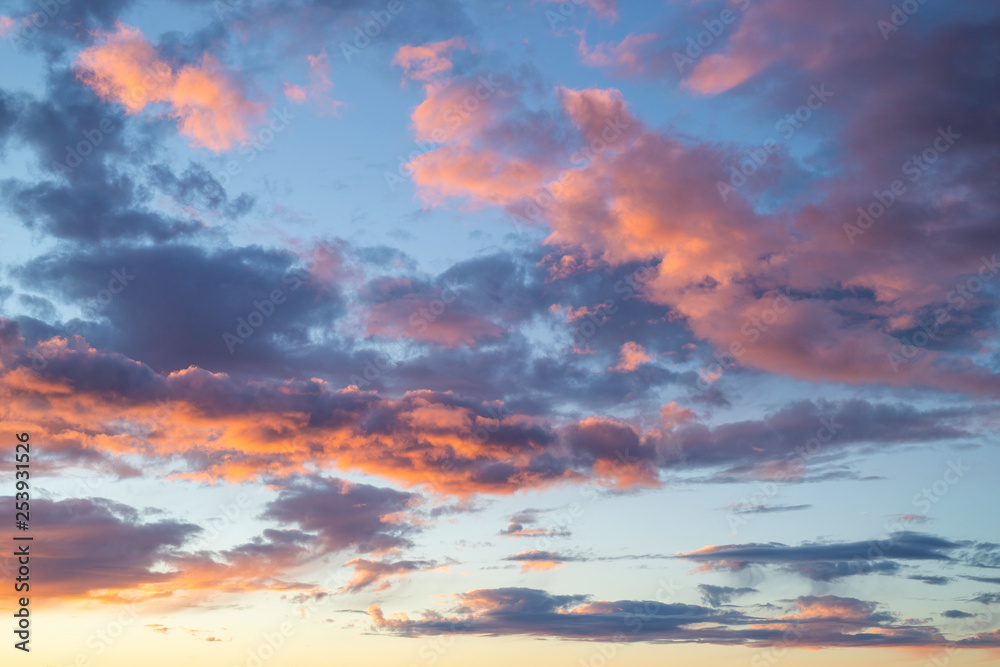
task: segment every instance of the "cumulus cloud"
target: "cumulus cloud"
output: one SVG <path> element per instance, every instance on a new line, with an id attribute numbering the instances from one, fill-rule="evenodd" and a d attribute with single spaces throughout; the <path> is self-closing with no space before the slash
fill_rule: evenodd
<path id="1" fill-rule="evenodd" d="M 229 149 L 233 144 L 245 142 L 248 136 L 247 127 L 261 118 L 265 110 L 265 106 L 246 97 L 242 84 L 211 55 L 204 54 L 200 63 L 176 67 L 161 57 L 138 29 L 119 23 L 114 31 L 100 33 L 98 43 L 79 52 L 75 63 L 80 80 L 90 87 L 105 101 L 121 104 L 129 114 L 136 114 L 153 105 L 164 104 L 170 116 L 176 119 L 180 132 L 191 140 L 193 145 L 205 147 L 217 152 Z"/>

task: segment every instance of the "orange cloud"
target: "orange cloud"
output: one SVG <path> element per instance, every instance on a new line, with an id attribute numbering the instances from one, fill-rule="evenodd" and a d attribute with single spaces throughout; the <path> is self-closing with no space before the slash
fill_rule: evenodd
<path id="1" fill-rule="evenodd" d="M 326 470 L 358 470 L 409 486 L 425 486 L 435 493 L 465 497 L 480 493 L 510 494 L 522 489 L 583 480 L 588 471 L 606 483 L 624 487 L 639 483 L 656 483 L 651 461 L 618 461 L 614 438 L 639 436 L 627 426 L 601 420 L 586 421 L 572 433 L 571 447 L 588 448 L 583 460 L 551 456 L 559 434 L 537 417 L 514 413 L 501 404 L 470 402 L 460 397 L 426 390 L 411 391 L 398 398 L 384 398 L 356 387 L 333 391 L 322 381 L 249 382 L 194 367 L 162 375 L 119 354 L 96 351 L 78 336 L 70 339 L 55 337 L 28 350 L 0 349 L 0 353 L 46 359 L 48 368 L 43 374 L 10 360 L 0 367 L 0 398 L 21 416 L 20 427 L 47 441 L 59 468 L 80 466 L 113 474 L 137 474 L 121 467 L 124 456 L 133 455 L 149 460 L 173 461 L 171 477 L 238 482 L 270 476 L 280 478 Z M 131 387 L 127 394 L 102 386 L 91 386 L 87 377 L 119 377 Z M 246 391 L 258 396 L 249 403 L 234 397 Z M 129 417 L 122 421 L 123 399 Z"/>
<path id="2" fill-rule="evenodd" d="M 261 117 L 265 109 L 263 105 L 247 99 L 238 81 L 212 56 L 205 54 L 199 65 L 186 65 L 175 71 L 171 64 L 161 58 L 139 30 L 119 23 L 114 31 L 98 35 L 98 43 L 79 53 L 75 62 L 78 78 L 94 90 L 103 101 L 121 103 L 129 114 L 137 114 L 152 105 L 164 104 L 168 115 L 176 119 L 181 133 L 191 139 L 191 145 L 205 147 L 218 152 L 247 140 L 247 127 Z"/>
<path id="3" fill-rule="evenodd" d="M 948 359 L 946 353 L 928 348 L 904 364 L 889 364 L 889 353 L 900 348 L 898 337 L 880 328 L 845 320 L 843 306 L 866 311 L 864 316 L 900 323 L 929 303 L 943 301 L 949 280 L 975 266 L 938 265 L 916 272 L 908 262 L 880 263 L 876 253 L 860 247 L 847 257 L 838 219 L 814 209 L 761 216 L 742 196 L 720 196 L 728 153 L 719 147 L 692 144 L 684 138 L 649 129 L 631 115 L 619 90 L 556 90 L 568 124 L 583 138 L 583 145 L 562 155 L 496 142 L 513 125 L 528 127 L 542 122 L 535 111 L 513 96 L 445 139 L 446 145 L 409 162 L 420 197 L 434 206 L 457 200 L 499 207 L 549 228 L 546 245 L 612 264 L 659 261 L 643 288 L 642 299 L 670 307 L 696 335 L 731 360 L 705 369 L 703 375 L 716 380 L 737 364 L 810 381 L 831 380 L 853 384 L 876 383 L 987 393 L 1000 393 L 1000 379 L 969 360 Z M 858 300 L 836 304 L 819 297 L 787 298 L 790 289 L 808 296 L 831 287 L 841 290 L 875 290 L 878 305 Z M 755 56 L 742 59 L 764 68 L 774 56 L 773 50 L 757 44 L 739 48 Z M 827 47 L 806 50 L 805 67 L 822 59 Z M 551 134 L 566 130 L 552 125 Z"/>
<path id="4" fill-rule="evenodd" d="M 634 371 L 641 365 L 652 361 L 652 357 L 648 354 L 643 346 L 635 342 L 629 342 L 623 343 L 620 353 L 620 360 L 618 364 L 610 369 L 615 371 L 626 372 Z"/>

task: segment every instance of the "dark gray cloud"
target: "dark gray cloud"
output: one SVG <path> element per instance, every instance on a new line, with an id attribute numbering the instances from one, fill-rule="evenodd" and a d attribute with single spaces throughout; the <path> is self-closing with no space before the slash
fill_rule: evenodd
<path id="1" fill-rule="evenodd" d="M 38 532 L 37 539 L 47 547 L 31 562 L 37 569 L 40 594 L 55 597 L 86 597 L 90 591 L 136 588 L 168 581 L 171 575 L 153 570 L 158 563 L 179 555 L 181 546 L 203 531 L 199 526 L 170 519 L 150 522 L 137 510 L 129 506 L 102 498 L 51 500 L 37 498 L 32 501 L 32 508 L 43 520 L 33 525 Z"/>
<path id="2" fill-rule="evenodd" d="M 734 587 L 699 584 L 698 588 L 704 602 L 712 607 L 718 607 L 728 603 L 738 597 L 752 593 L 759 592 L 757 589 L 748 587 L 733 588 Z"/>
<path id="3" fill-rule="evenodd" d="M 375 628 L 406 636 L 461 634 L 496 636 L 526 636 L 616 642 L 703 643 L 758 646 L 840 647 L 891 646 L 944 646 L 952 644 L 937 629 L 927 625 L 898 623 L 892 614 L 878 610 L 876 603 L 835 596 L 804 596 L 791 601 L 792 613 L 777 617 L 751 616 L 737 610 L 723 610 L 695 605 L 636 600 L 594 601 L 583 595 L 555 595 L 536 589 L 519 588 L 475 589 L 458 595 L 451 615 L 447 616 L 436 610 L 428 610 L 419 618 L 386 617 L 378 606 L 369 609 Z M 979 636 L 974 646 L 1000 646 L 996 638 Z"/>
<path id="4" fill-rule="evenodd" d="M 814 506 L 810 504 L 790 505 L 743 504 L 738 504 L 725 508 L 736 514 L 760 514 L 775 513 L 804 510 Z"/>
<path id="5" fill-rule="evenodd" d="M 571 535 L 571 531 L 559 529 L 537 527 L 541 516 L 550 510 L 542 510 L 529 508 L 510 516 L 508 526 L 499 532 L 500 535 L 511 537 L 567 537 Z"/>
<path id="6" fill-rule="evenodd" d="M 291 253 L 254 247 L 209 250 L 187 245 L 160 245 L 152 246 L 100 246 L 91 250 L 64 250 L 37 257 L 13 272 L 24 288 L 59 295 L 64 303 L 84 305 L 94 301 L 114 276 L 113 271 L 126 272 L 130 283 L 99 310 L 100 319 L 82 324 L 81 331 L 93 345 L 116 350 L 163 372 L 184 369 L 192 365 L 216 371 L 280 369 L 285 359 L 313 348 L 310 327 L 327 327 L 343 313 L 344 306 L 339 287 L 304 272 L 302 259 Z M 340 259 L 328 252 L 328 265 L 335 266 Z M 56 329 L 38 333 L 52 335 Z"/>
<path id="7" fill-rule="evenodd" d="M 986 605 L 1000 604 L 1000 593 L 983 593 L 971 599 L 973 602 L 977 602 Z"/>
<path id="8" fill-rule="evenodd" d="M 715 569 L 741 570 L 750 565 L 764 565 L 777 566 L 816 581 L 833 581 L 847 576 L 869 574 L 895 574 L 903 568 L 898 561 L 914 560 L 922 561 L 959 562 L 965 543 L 955 542 L 924 533 L 903 531 L 890 534 L 884 539 L 865 542 L 807 543 L 797 546 L 790 546 L 778 543 L 709 546 L 697 551 L 681 554 L 680 558 L 703 563 Z"/>
<path id="9" fill-rule="evenodd" d="M 355 558 L 345 564 L 354 569 L 354 574 L 348 584 L 341 588 L 340 593 L 357 593 L 374 587 L 380 591 L 389 588 L 391 578 L 406 576 L 415 572 L 424 571 L 435 568 L 438 564 L 434 561 L 424 560 L 388 560 L 377 561 L 360 558 Z"/>
<path id="10" fill-rule="evenodd" d="M 355 547 L 362 553 L 413 546 L 408 536 L 414 534 L 418 529 L 394 516 L 409 509 L 419 501 L 418 495 L 362 484 L 353 484 L 344 480 L 315 478 L 300 480 L 281 491 L 277 499 L 269 503 L 262 517 L 279 522 L 283 525 L 299 525 L 302 530 L 319 534 L 326 549 L 332 551 Z"/>

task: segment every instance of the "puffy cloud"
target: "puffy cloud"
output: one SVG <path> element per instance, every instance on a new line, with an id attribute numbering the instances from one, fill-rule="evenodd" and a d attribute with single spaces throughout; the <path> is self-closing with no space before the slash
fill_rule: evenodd
<path id="1" fill-rule="evenodd" d="M 51 500 L 38 498 L 32 501 L 33 510 L 46 518 L 35 527 L 38 532 L 37 539 L 48 541 L 48 546 L 37 554 L 33 554 L 32 564 L 37 567 L 40 598 L 86 598 L 126 599 L 125 591 L 161 591 L 174 576 L 157 568 L 160 563 L 177 556 L 182 546 L 203 530 L 193 524 L 167 519 L 151 522 L 132 507 L 101 498 L 85 499 Z"/>
<path id="2" fill-rule="evenodd" d="M 262 516 L 284 525 L 295 524 L 305 531 L 319 534 L 326 549 L 334 552 L 355 546 L 362 553 L 386 553 L 413 545 L 407 536 L 415 527 L 405 519 L 406 513 L 419 503 L 419 497 L 413 494 L 362 484 L 355 484 L 339 479 L 316 479 L 298 481 L 283 489 L 277 498 L 269 504 Z"/>
<path id="3" fill-rule="evenodd" d="M 646 352 L 645 348 L 637 343 L 630 341 L 622 345 L 619 362 L 612 370 L 624 372 L 628 372 L 636 370 L 641 365 L 652 361 L 652 357 Z"/>
<path id="4" fill-rule="evenodd" d="M 931 119 L 912 116 L 919 103 L 913 85 L 891 75 L 881 95 L 858 96 L 852 50 L 834 49 L 829 39 L 810 40 L 804 27 L 788 45 L 774 46 L 763 37 L 810 19 L 793 3 L 778 0 L 745 15 L 729 46 L 748 57 L 703 58 L 689 80 L 706 91 L 734 87 L 775 68 L 795 83 L 781 82 L 772 106 L 793 111 L 822 88 L 833 92 L 828 120 L 812 121 L 843 130 L 845 139 L 823 153 L 830 169 L 844 174 L 819 184 L 808 201 L 788 197 L 788 206 L 771 215 L 755 208 L 759 195 L 785 186 L 779 173 L 764 174 L 753 187 L 741 191 L 728 183 L 737 158 L 732 148 L 648 128 L 630 114 L 618 90 L 555 90 L 559 112 L 538 113 L 530 93 L 510 86 L 503 103 L 443 139 L 447 144 L 409 163 L 425 200 L 439 206 L 453 199 L 495 206 L 549 228 L 546 244 L 614 264 L 661 259 L 641 298 L 669 307 L 701 339 L 720 351 L 722 371 L 740 365 L 805 380 L 929 387 L 942 390 L 992 394 L 1000 390 L 1000 378 L 980 361 L 971 362 L 967 351 L 981 349 L 995 304 L 987 292 L 964 289 L 978 270 L 993 275 L 986 220 L 964 204 L 949 205 L 958 222 L 942 225 L 934 200 L 950 201 L 948 193 L 968 187 L 984 211 L 995 206 L 975 169 L 930 174 L 920 181 L 921 193 L 896 206 L 858 241 L 844 235 L 844 228 L 871 199 L 859 194 L 901 177 L 900 166 L 949 127 L 973 128 L 946 156 L 954 164 L 984 164 L 997 137 L 982 132 L 980 91 L 987 83 L 961 63 L 979 60 L 995 23 L 976 28 L 959 20 L 954 28 L 968 39 L 950 40 L 944 27 L 927 43 L 903 50 L 874 39 L 862 51 L 885 51 L 894 72 L 915 67 L 926 87 L 947 90 Z M 864 19 L 870 31 L 874 25 L 863 2 L 825 9 L 837 35 Z M 507 128 L 518 125 L 549 136 L 550 149 L 543 152 L 517 142 L 499 143 Z M 907 345 L 924 324 L 943 311 L 950 319 L 915 356 Z M 923 271 L 927 233 L 939 239 L 946 258 Z M 872 132 L 901 116 L 909 119 L 901 132 Z M 967 73 L 958 79 L 944 74 L 945 61 Z M 895 259 L 891 264 L 878 259 L 886 251 Z M 953 117 L 942 104 L 961 110 Z"/>
<path id="5" fill-rule="evenodd" d="M 318 469 L 358 470 L 411 486 L 423 485 L 441 494 L 467 496 L 480 493 L 501 494 L 590 479 L 620 489 L 659 485 L 660 470 L 691 471 L 706 468 L 728 479 L 778 478 L 796 481 L 859 444 L 895 443 L 901 438 L 932 441 L 963 434 L 948 422 L 975 415 L 964 411 L 937 413 L 856 401 L 823 408 L 810 403 L 792 404 L 762 422 L 741 422 L 708 427 L 677 414 L 677 407 L 664 411 L 662 424 L 643 432 L 629 422 L 596 416 L 563 423 L 513 409 L 501 402 L 469 399 L 450 392 L 414 390 L 394 399 L 352 386 L 340 389 L 317 377 L 307 381 L 254 379 L 192 366 L 180 370 L 159 372 L 120 353 L 100 351 L 80 336 L 66 337 L 40 331 L 29 344 L 15 324 L 7 322 L 0 354 L 7 400 L 63 456 L 81 457 L 86 451 L 116 452 L 173 462 L 175 474 L 201 479 L 241 480 L 295 475 Z M 826 444 L 823 456 L 806 455 L 806 442 L 815 437 L 822 418 L 836 422 L 851 414 L 854 432 Z M 988 564 L 994 553 L 987 546 L 970 548 L 970 556 Z M 130 410 L 127 424 L 119 420 L 123 404 Z"/>
<path id="6" fill-rule="evenodd" d="M 98 43 L 79 52 L 75 63 L 80 80 L 93 89 L 103 100 L 122 104 L 128 114 L 136 114 L 153 105 L 162 104 L 167 106 L 169 115 L 176 119 L 181 133 L 190 138 L 193 145 L 206 147 L 217 152 L 228 149 L 235 143 L 246 142 L 247 126 L 259 120 L 265 111 L 264 105 L 250 100 L 244 94 L 241 83 L 223 68 L 213 56 L 204 53 L 200 64 L 186 65 L 176 69 L 159 55 L 138 29 L 120 23 L 115 31 L 100 33 Z"/>

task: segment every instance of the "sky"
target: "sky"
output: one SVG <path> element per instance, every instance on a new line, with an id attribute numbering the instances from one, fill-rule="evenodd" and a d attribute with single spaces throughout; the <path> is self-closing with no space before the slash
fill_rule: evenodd
<path id="1" fill-rule="evenodd" d="M 995 2 L 740 0 L 482 0 L 0 0 L 0 407 L 6 472 L 0 490 L 9 513 L 28 493 L 29 528 L 10 522 L 3 538 L 4 663 L 61 667 L 200 664 L 248 667 L 534 665 L 649 667 L 668 661 L 699 666 L 986 665 L 1000 660 L 1000 520 L 998 514 L 1000 159 L 1000 9 Z M 30 535 L 30 590 L 15 593 L 16 557 Z M 26 490 L 15 486 L 18 440 L 31 445 Z M 18 609 L 29 609 L 30 642 L 18 649 Z"/>

